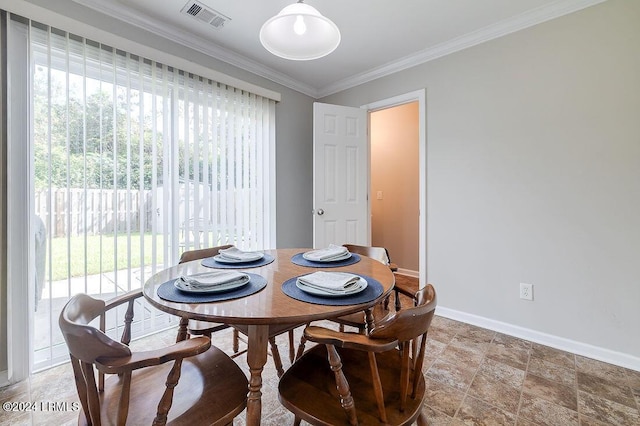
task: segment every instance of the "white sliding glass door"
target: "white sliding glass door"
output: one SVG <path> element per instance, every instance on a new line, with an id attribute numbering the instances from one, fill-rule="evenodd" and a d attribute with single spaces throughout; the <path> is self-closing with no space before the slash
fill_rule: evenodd
<path id="1" fill-rule="evenodd" d="M 53 28 L 15 18 L 9 25 L 28 33 L 28 52 L 13 52 L 12 61 L 27 61 L 30 75 L 28 112 L 30 127 L 28 161 L 23 165 L 29 180 L 26 209 L 30 209 L 30 276 L 21 277 L 29 282 L 33 369 L 37 370 L 66 360 L 68 355 L 56 321 L 60 310 L 71 295 L 82 292 L 106 299 L 141 287 L 153 272 L 175 263 L 184 250 L 230 243 L 245 249 L 275 248 L 273 189 L 275 102 L 265 98 Z M 141 302 L 135 326 L 137 336 L 176 324 L 175 318 L 163 315 Z"/>

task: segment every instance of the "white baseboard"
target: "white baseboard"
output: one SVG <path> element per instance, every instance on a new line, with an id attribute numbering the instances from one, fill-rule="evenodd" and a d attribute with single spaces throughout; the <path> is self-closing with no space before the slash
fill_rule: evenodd
<path id="1" fill-rule="evenodd" d="M 5 371 L 0 371 L 0 388 L 7 386 L 10 384 L 8 378 L 8 370 L 3 370 Z"/>
<path id="2" fill-rule="evenodd" d="M 398 267 L 397 273 L 402 275 L 411 276 L 409 277 L 419 278 L 419 272 L 417 271 L 410 270 L 399 268 Z"/>
<path id="3" fill-rule="evenodd" d="M 551 347 L 619 366 L 640 372 L 640 358 L 627 354 L 556 336 L 491 319 L 439 306 L 436 309 L 436 315 L 470 324 Z"/>

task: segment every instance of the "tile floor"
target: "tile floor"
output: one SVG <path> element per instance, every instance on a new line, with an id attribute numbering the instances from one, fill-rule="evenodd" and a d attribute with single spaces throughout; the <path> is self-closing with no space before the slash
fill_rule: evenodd
<path id="1" fill-rule="evenodd" d="M 640 372 L 622 368 L 441 317 L 436 316 L 429 333 L 428 358 L 424 368 L 428 392 L 425 408 L 430 425 L 523 425 L 589 425 L 640 425 Z M 57 425 L 76 424 L 77 412 L 65 410 L 77 401 L 71 368 L 66 364 L 34 375 L 28 380 L 0 390 L 0 402 L 11 401 L 53 402 L 59 404 L 45 411 L 14 413 L 0 412 L 0 425 Z M 270 359 L 265 367 L 263 393 L 263 425 L 279 425 L 292 424 L 293 416 L 279 404 L 277 397 L 278 379 Z M 170 344 L 175 337 L 175 329 L 133 342 L 132 347 L 147 348 Z M 214 335 L 214 344 L 231 353 L 231 332 L 226 330 Z M 283 334 L 278 341 L 285 368 L 289 365 L 286 338 Z M 236 357 L 236 361 L 247 371 L 245 356 Z M 244 425 L 244 413 L 235 420 L 235 425 Z"/>

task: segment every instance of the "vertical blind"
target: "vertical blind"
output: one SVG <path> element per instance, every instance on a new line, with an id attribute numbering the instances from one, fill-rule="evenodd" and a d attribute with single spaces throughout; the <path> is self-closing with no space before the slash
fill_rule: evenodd
<path id="1" fill-rule="evenodd" d="M 176 264 L 182 251 L 231 243 L 242 249 L 253 250 L 275 247 L 275 181 L 275 101 L 148 59 L 41 24 L 29 22 L 31 76 L 32 160 L 33 176 L 36 242 L 36 307 L 48 303 L 46 324 L 35 321 L 35 364 L 50 362 L 58 357 L 56 347 L 63 346 L 57 327 L 57 315 L 61 306 L 54 301 L 82 292 L 105 298 L 140 287 L 149 276 L 161 268 Z M 154 314 L 147 312 L 144 316 L 154 325 Z"/>

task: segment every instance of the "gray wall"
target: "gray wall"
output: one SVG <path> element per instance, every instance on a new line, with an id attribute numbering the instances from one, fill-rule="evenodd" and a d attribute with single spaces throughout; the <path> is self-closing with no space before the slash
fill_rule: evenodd
<path id="1" fill-rule="evenodd" d="M 440 306 L 633 356 L 640 357 L 640 171 L 640 1 L 612 0 L 601 4 L 325 98 L 321 102 L 358 106 L 423 88 L 427 90 L 427 277 L 438 289 Z M 519 282 L 534 284 L 534 302 L 519 300 Z"/>

